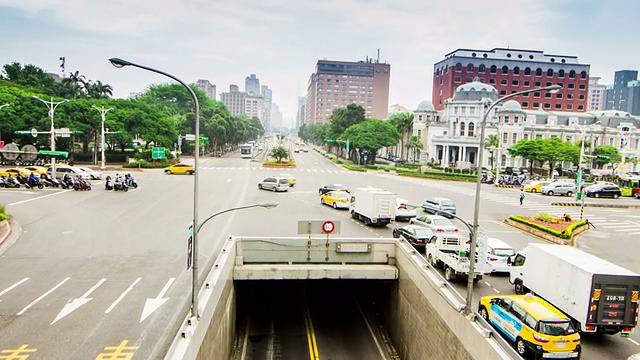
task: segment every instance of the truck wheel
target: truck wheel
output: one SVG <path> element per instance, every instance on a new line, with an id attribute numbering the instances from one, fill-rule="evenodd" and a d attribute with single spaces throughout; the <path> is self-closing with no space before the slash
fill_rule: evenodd
<path id="1" fill-rule="evenodd" d="M 447 281 L 451 281 L 451 280 L 455 279 L 456 275 L 454 274 L 452 269 L 450 269 L 452 268 L 448 266 L 445 268 L 445 272 L 444 276 Z"/>
<path id="2" fill-rule="evenodd" d="M 428 260 L 430 264 L 434 267 L 437 267 L 438 263 L 437 265 L 437 259 L 436 261 L 432 254 L 429 254 L 428 256 Z"/>
<path id="3" fill-rule="evenodd" d="M 351 212 L 351 215 L 352 219 L 357 219 L 357 216 L 355 212 Z"/>
<path id="4" fill-rule="evenodd" d="M 364 223 L 366 226 L 370 226 L 372 224 L 370 219 L 366 217 L 364 217 Z"/>
<path id="5" fill-rule="evenodd" d="M 481 279 L 481 277 L 479 276 L 477 276 L 473 278 L 473 282 L 474 284 L 478 283 Z"/>
<path id="6" fill-rule="evenodd" d="M 520 281 L 516 281 L 514 285 L 515 293 L 518 294 L 524 294 L 525 292 L 525 288 L 522 282 Z"/>
<path id="7" fill-rule="evenodd" d="M 519 338 L 517 338 L 516 343 L 516 350 L 520 356 L 525 357 L 527 353 L 527 348 L 526 344 L 523 339 Z"/>
<path id="8" fill-rule="evenodd" d="M 483 306 L 481 305 L 479 308 L 478 312 L 481 318 L 482 318 L 486 321 L 488 321 L 488 314 L 487 309 Z"/>

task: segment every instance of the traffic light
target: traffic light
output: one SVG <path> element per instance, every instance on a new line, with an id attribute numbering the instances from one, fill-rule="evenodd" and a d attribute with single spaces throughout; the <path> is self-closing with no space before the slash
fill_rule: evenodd
<path id="1" fill-rule="evenodd" d="M 605 160 L 607 161 L 611 160 L 611 157 L 602 155 L 597 155 L 597 159 L 600 160 Z"/>

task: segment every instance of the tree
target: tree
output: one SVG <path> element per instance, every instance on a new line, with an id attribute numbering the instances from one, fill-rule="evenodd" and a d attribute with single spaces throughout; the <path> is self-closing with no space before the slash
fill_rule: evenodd
<path id="1" fill-rule="evenodd" d="M 596 156 L 595 163 L 601 168 L 608 164 L 612 164 L 612 175 L 620 163 L 622 158 L 618 149 L 612 146 L 598 146 L 594 148 L 593 155 Z"/>
<path id="2" fill-rule="evenodd" d="M 80 74 L 78 70 L 74 72 L 69 74 L 69 77 L 63 78 L 62 83 L 66 88 L 74 99 L 84 96 L 83 90 L 87 84 L 85 80 L 85 76 Z"/>
<path id="3" fill-rule="evenodd" d="M 345 131 L 348 127 L 365 121 L 365 108 L 352 102 L 345 108 L 337 108 L 333 110 L 330 126 L 325 133 L 325 136 L 330 139 L 338 139 Z M 337 146 L 340 144 L 330 142 L 329 147 Z M 342 149 L 341 145 L 339 148 Z"/>
<path id="4" fill-rule="evenodd" d="M 416 160 L 416 154 L 418 149 L 423 149 L 423 144 L 419 136 L 411 136 L 408 141 L 406 145 L 408 149 L 413 149 L 414 151 L 414 163 Z"/>
<path id="5" fill-rule="evenodd" d="M 339 140 L 349 140 L 353 149 L 357 149 L 360 159 L 364 159 L 365 154 L 367 157 L 366 163 L 375 163 L 375 155 L 378 150 L 384 147 L 396 145 L 400 136 L 395 127 L 388 122 L 376 119 L 368 119 L 361 123 L 350 126 L 339 138 Z"/>
<path id="6" fill-rule="evenodd" d="M 404 149 L 405 139 L 412 133 L 414 116 L 413 114 L 408 112 L 398 113 L 392 115 L 389 119 L 390 123 L 395 126 L 400 135 L 401 144 L 401 158 L 405 158 L 404 155 Z"/>
<path id="7" fill-rule="evenodd" d="M 498 148 L 499 146 L 499 140 L 498 135 L 492 134 L 487 137 L 484 142 L 484 148 L 490 151 L 490 168 L 494 170 L 494 150 Z M 499 163 L 501 159 L 497 159 L 497 163 Z"/>
<path id="8" fill-rule="evenodd" d="M 269 156 L 273 157 L 277 159 L 277 162 L 282 162 L 282 159 L 286 159 L 289 158 L 289 152 L 287 149 L 282 146 L 278 146 L 273 148 L 269 151 Z"/>

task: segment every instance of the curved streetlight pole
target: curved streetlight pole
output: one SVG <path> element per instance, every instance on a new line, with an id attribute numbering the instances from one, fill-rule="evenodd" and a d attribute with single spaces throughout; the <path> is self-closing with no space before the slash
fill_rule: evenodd
<path id="1" fill-rule="evenodd" d="M 49 111 L 50 121 L 51 125 L 50 129 L 51 143 L 51 152 L 55 151 L 55 137 L 54 116 L 54 110 L 61 104 L 69 102 L 67 99 L 62 99 L 64 100 L 57 102 L 53 102 L 52 96 L 50 101 L 46 101 L 35 95 L 31 97 L 44 103 L 48 107 Z M 51 168 L 52 176 L 55 180 L 56 177 L 55 157 L 52 153 L 51 162 Z"/>
<path id="2" fill-rule="evenodd" d="M 91 107 L 99 111 L 101 115 L 101 164 L 100 168 L 101 170 L 105 170 L 106 169 L 105 158 L 105 129 L 104 125 L 105 121 L 105 114 L 109 111 L 113 110 L 113 108 L 111 108 L 105 109 L 103 105 L 100 109 L 94 105 Z"/>
<path id="3" fill-rule="evenodd" d="M 5 107 L 11 105 L 7 103 L 7 104 L 0 105 L 0 109 L 4 108 Z M 1 136 L 0 137 L 0 143 L 1 141 Z M 0 134 L 1 135 L 1 132 Z"/>
<path id="4" fill-rule="evenodd" d="M 199 228 L 198 219 L 199 171 L 199 150 L 200 152 L 199 142 L 200 138 L 199 133 L 199 105 L 197 97 L 191 88 L 183 81 L 173 75 L 163 71 L 117 58 L 109 58 L 110 63 L 119 69 L 125 66 L 131 66 L 166 76 L 176 81 L 188 90 L 193 99 L 195 108 L 195 137 L 194 168 L 195 172 L 194 177 L 193 210 L 193 218 L 192 220 L 194 229 Z M 191 312 L 193 317 L 199 318 L 198 309 L 197 289 L 198 279 L 198 241 L 197 231 L 193 231 L 192 244 L 193 248 L 192 257 L 192 307 Z"/>
<path id="5" fill-rule="evenodd" d="M 482 166 L 486 120 L 494 107 L 507 100 L 520 95 L 541 91 L 546 91 L 554 93 L 560 90 L 562 86 L 556 85 L 543 87 L 520 91 L 499 98 L 490 104 L 484 114 L 480 126 L 480 140 L 478 150 L 477 178 L 476 185 L 474 210 L 473 229 L 469 253 L 470 259 L 470 264 L 467 288 L 466 305 L 464 313 L 468 315 L 472 313 L 473 287 L 473 282 L 475 271 L 477 244 L 477 240 L 479 229 L 480 195 L 481 195 Z"/>

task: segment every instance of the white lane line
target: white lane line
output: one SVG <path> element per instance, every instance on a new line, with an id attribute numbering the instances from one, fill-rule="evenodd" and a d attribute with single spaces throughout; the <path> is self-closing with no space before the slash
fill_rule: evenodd
<path id="1" fill-rule="evenodd" d="M 485 284 L 490 287 L 491 287 L 490 283 L 489 283 L 485 281 Z"/>
<path id="2" fill-rule="evenodd" d="M 494 292 L 499 293 L 500 293 L 498 289 L 493 288 Z"/>
<path id="3" fill-rule="evenodd" d="M 630 341 L 637 346 L 640 346 L 640 343 L 639 343 L 636 341 L 630 338 L 628 338 L 626 339 Z"/>
<path id="4" fill-rule="evenodd" d="M 166 302 L 170 298 L 162 298 L 166 293 L 173 282 L 174 282 L 175 278 L 170 278 L 169 280 L 160 292 L 156 298 L 148 298 L 145 303 L 142 314 L 141 313 L 140 323 L 142 322 L 156 310 Z"/>
<path id="5" fill-rule="evenodd" d="M 18 205 L 29 202 L 45 198 L 58 195 L 63 194 L 71 190 L 62 190 L 62 191 L 34 198 L 28 199 L 21 201 L 16 202 L 14 203 L 8 204 L 5 206 L 13 206 Z"/>
<path id="6" fill-rule="evenodd" d="M 132 289 L 141 279 L 140 277 L 139 277 L 110 305 L 105 312 L 105 314 L 107 314 L 111 312 L 119 303 Z"/>
<path id="7" fill-rule="evenodd" d="M 87 297 L 108 279 L 102 278 L 92 287 L 79 298 L 71 299 L 63 308 L 58 314 L 55 318 L 51 324 L 52 325 L 74 311 L 87 303 L 93 299 Z"/>
<path id="8" fill-rule="evenodd" d="M 1 292 L 0 293 L 0 297 L 12 290 L 23 283 L 30 279 L 31 278 L 27 277 L 23 279 L 7 288 Z"/>
<path id="9" fill-rule="evenodd" d="M 30 308 L 61 286 L 71 278 L 69 277 L 68 277 L 62 281 L 51 289 L 35 300 L 24 308 L 19 312 L 15 315 L 19 316 L 23 314 Z"/>

